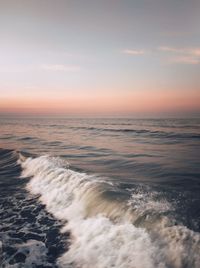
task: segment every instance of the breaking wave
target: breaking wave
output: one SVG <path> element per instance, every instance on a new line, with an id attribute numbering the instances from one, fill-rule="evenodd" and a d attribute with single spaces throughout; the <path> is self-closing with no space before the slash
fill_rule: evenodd
<path id="1" fill-rule="evenodd" d="M 27 185 L 27 189 L 33 194 L 40 194 L 40 201 L 46 205 L 47 210 L 57 218 L 64 222 L 64 226 L 61 231 L 64 232 L 71 231 L 71 238 L 69 250 L 62 255 L 57 261 L 58 267 L 79 268 L 106 268 L 111 267 L 122 268 L 181 267 L 199 267 L 200 259 L 200 237 L 199 233 L 192 231 L 183 225 L 177 223 L 170 213 L 174 210 L 173 205 L 163 198 L 158 197 L 159 194 L 149 188 L 146 192 L 139 185 L 134 188 L 121 189 L 116 183 L 108 179 L 71 170 L 66 162 L 59 158 L 47 156 L 42 156 L 34 158 L 29 157 L 27 158 L 21 155 L 19 161 L 23 169 L 22 177 L 32 177 Z"/>

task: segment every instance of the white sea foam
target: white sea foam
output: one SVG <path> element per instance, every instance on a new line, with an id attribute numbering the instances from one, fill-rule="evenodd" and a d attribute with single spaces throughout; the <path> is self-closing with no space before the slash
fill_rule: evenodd
<path id="1" fill-rule="evenodd" d="M 70 222 L 68 228 L 70 228 L 75 236 L 69 251 L 64 254 L 58 261 L 61 267 L 76 267 L 91 268 L 95 267 L 99 268 L 116 267 L 120 268 L 129 267 L 133 268 L 146 267 L 165 267 L 165 265 L 161 263 L 157 255 L 158 249 L 152 242 L 149 235 L 144 229 L 135 227 L 130 223 L 122 223 L 114 224 L 107 218 L 99 215 L 99 216 L 77 221 Z"/>
<path id="2" fill-rule="evenodd" d="M 19 254 L 23 254 L 25 256 L 25 260 L 24 263 L 16 263 L 14 264 L 4 263 L 4 267 L 9 268 L 28 268 L 32 267 L 48 265 L 47 261 L 46 260 L 47 248 L 46 248 L 44 243 L 40 241 L 33 240 L 29 240 L 25 243 L 16 245 L 17 251 L 15 254 L 15 255 Z"/>
<path id="3" fill-rule="evenodd" d="M 138 215 L 142 215 L 142 211 L 147 211 L 152 210 L 155 212 L 161 210 L 166 211 L 171 208 L 167 202 L 156 202 L 146 198 L 149 201 L 145 203 L 142 197 L 133 194 L 130 201 L 124 202 L 106 199 L 102 195 L 108 186 L 104 180 L 98 177 L 81 173 L 65 168 L 64 162 L 59 159 L 46 156 L 42 156 L 34 159 L 31 158 L 21 161 L 24 177 L 31 176 L 32 178 L 26 187 L 34 194 L 41 194 L 40 200 L 46 205 L 48 211 L 54 214 L 54 216 L 67 222 L 66 223 L 63 232 L 70 230 L 72 234 L 71 246 L 67 252 L 57 260 L 60 267 L 93 268 L 105 268 L 109 267 L 122 268 L 130 268 L 175 267 L 179 268 L 186 267 L 197 267 L 200 262 L 199 256 L 200 242 L 199 234 L 193 232 L 182 226 L 170 226 L 166 217 L 159 218 L 154 229 L 152 221 L 148 228 L 137 227 L 132 224 Z M 135 207 L 131 205 L 135 203 Z"/>

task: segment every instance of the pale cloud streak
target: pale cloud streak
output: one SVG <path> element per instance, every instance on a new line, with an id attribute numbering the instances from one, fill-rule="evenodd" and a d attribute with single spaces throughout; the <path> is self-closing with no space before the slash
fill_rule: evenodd
<path id="1" fill-rule="evenodd" d="M 80 71 L 80 66 L 72 65 L 55 64 L 43 64 L 42 66 L 41 64 L 41 69 L 44 70 L 48 71 L 61 72 L 76 72 Z"/>
<path id="2" fill-rule="evenodd" d="M 30 65 L 26 66 L 20 65 L 0 65 L 0 73 L 21 73 L 33 71 L 39 71 L 43 70 L 43 71 L 62 72 L 79 72 L 81 68 L 77 65 L 72 65 L 54 64 L 43 64 L 41 65 Z"/>
<path id="3" fill-rule="evenodd" d="M 200 48 L 179 48 L 164 46 L 160 47 L 159 46 L 159 51 L 166 53 L 166 58 L 168 62 L 173 63 L 192 64 L 200 64 Z"/>
<path id="4" fill-rule="evenodd" d="M 145 53 L 145 51 L 141 49 L 142 50 L 130 49 L 126 49 L 121 52 L 124 54 L 126 54 L 135 56 L 140 55 L 144 55 Z"/>

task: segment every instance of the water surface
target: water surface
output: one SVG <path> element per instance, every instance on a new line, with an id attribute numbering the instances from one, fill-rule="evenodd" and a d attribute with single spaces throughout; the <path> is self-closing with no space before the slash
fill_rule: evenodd
<path id="1" fill-rule="evenodd" d="M 14 267 L 27 267 L 39 265 L 66 267 L 128 267 L 198 267 L 200 258 L 200 119 L 106 119 L 22 118 L 0 118 L 0 146 L 1 168 L 0 172 L 1 210 L 2 217 L 0 239 L 2 243 L 2 262 L 5 268 L 9 265 L 19 265 Z M 14 244 L 9 248 L 10 240 Z"/>

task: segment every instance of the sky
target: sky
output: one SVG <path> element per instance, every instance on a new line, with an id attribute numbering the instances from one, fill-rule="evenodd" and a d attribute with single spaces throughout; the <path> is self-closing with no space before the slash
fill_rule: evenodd
<path id="1" fill-rule="evenodd" d="M 0 114 L 20 114 L 91 115 L 146 116 L 176 115 L 191 116 L 200 116 L 200 0 L 61 0 L 0 0 Z"/>

